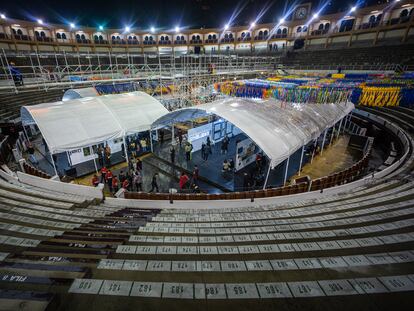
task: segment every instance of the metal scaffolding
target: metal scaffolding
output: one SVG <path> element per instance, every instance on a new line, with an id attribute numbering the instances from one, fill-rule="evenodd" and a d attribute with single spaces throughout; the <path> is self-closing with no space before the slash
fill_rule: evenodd
<path id="1" fill-rule="evenodd" d="M 2 50 L 0 54 L 0 93 L 19 92 L 30 89 L 63 89 L 95 85 L 100 84 L 133 81 L 144 82 L 148 84 L 157 82 L 161 91 L 160 97 L 167 94 L 162 94 L 162 90 L 168 86 L 172 90 L 170 95 L 182 97 L 187 100 L 193 98 L 192 89 L 197 88 L 204 88 L 214 83 L 225 79 L 248 75 L 258 74 L 273 71 L 280 57 L 274 56 L 241 56 L 228 54 L 224 55 L 192 54 L 155 54 L 107 53 L 71 53 L 61 52 L 57 53 L 43 52 L 18 53 Z M 20 72 L 23 79 L 24 86 L 16 85 L 13 80 L 13 70 Z"/>

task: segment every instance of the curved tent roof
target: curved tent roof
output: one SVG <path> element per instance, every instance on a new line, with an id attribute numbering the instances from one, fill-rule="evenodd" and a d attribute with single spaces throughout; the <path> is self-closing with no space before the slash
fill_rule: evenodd
<path id="1" fill-rule="evenodd" d="M 62 98 L 62 101 L 67 101 L 80 98 L 89 97 L 93 97 L 100 96 L 94 87 L 88 87 L 86 88 L 72 89 L 68 89 L 64 94 Z"/>
<path id="2" fill-rule="evenodd" d="M 275 100 L 271 100 L 257 101 L 239 98 L 230 98 L 209 103 L 190 108 L 184 108 L 170 113 L 157 120 L 152 127 L 157 127 L 200 117 L 209 114 L 215 114 L 222 118 L 227 120 L 236 126 L 252 139 L 266 154 L 271 159 L 272 167 L 276 166 L 301 147 L 317 137 L 327 128 L 333 125 L 349 113 L 354 107 L 353 103 L 327 104 L 289 104 L 282 108 L 280 102 Z"/>
<path id="3" fill-rule="evenodd" d="M 169 112 L 158 100 L 143 92 L 132 92 L 130 93 L 81 98 L 65 102 L 62 101 L 31 106 L 25 106 L 21 108 L 22 125 L 37 124 L 49 148 L 52 153 L 62 152 L 88 146 L 108 140 L 122 137 L 129 134 L 149 130 L 153 122 Z"/>

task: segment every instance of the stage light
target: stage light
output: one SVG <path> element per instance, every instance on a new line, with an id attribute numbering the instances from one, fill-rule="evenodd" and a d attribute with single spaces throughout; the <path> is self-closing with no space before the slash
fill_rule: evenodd
<path id="1" fill-rule="evenodd" d="M 256 26 L 256 23 L 254 22 L 252 22 L 250 26 L 252 28 Z"/>
<path id="2" fill-rule="evenodd" d="M 229 24 L 227 24 L 224 26 L 224 30 L 228 30 L 229 28 Z"/>
<path id="3" fill-rule="evenodd" d="M 353 7 L 352 7 L 350 11 L 352 12 L 356 11 L 357 7 L 355 6 Z"/>
<path id="4" fill-rule="evenodd" d="M 75 28 L 75 24 L 74 23 L 70 23 L 70 27 L 73 28 Z"/>
<path id="5" fill-rule="evenodd" d="M 129 32 L 130 31 L 130 27 L 128 26 L 125 27 L 125 32 Z"/>
<path id="6" fill-rule="evenodd" d="M 5 14 L 0 14 L 0 16 L 2 19 L 6 19 L 6 18 Z"/>
<path id="7" fill-rule="evenodd" d="M 178 26 L 175 27 L 175 31 L 176 33 L 180 32 L 180 27 Z"/>
<path id="8" fill-rule="evenodd" d="M 103 25 L 99 26 L 99 30 L 101 31 L 105 28 L 102 26 Z"/>
<path id="9" fill-rule="evenodd" d="M 283 19 L 282 17 L 279 21 L 280 24 L 284 23 L 285 21 L 284 17 Z"/>
<path id="10" fill-rule="evenodd" d="M 318 18 L 319 16 L 318 12 L 317 14 L 316 12 L 313 16 L 314 19 Z"/>
<path id="11" fill-rule="evenodd" d="M 150 30 L 152 33 L 155 32 L 155 28 L 153 27 L 151 27 Z"/>
<path id="12" fill-rule="evenodd" d="M 43 25 L 43 20 L 41 19 L 39 19 L 37 20 L 38 24 Z"/>

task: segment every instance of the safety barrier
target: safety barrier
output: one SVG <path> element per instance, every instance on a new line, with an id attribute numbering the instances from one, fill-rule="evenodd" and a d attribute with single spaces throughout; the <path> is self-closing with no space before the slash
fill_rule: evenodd
<path id="1" fill-rule="evenodd" d="M 207 194 L 203 193 L 199 194 L 185 194 L 175 193 L 177 194 L 160 193 L 126 192 L 124 195 L 125 199 L 154 200 L 168 200 L 172 201 L 177 200 L 229 200 L 250 199 L 282 196 L 307 192 L 310 191 L 322 191 L 327 188 L 333 187 L 348 183 L 353 181 L 364 175 L 368 166 L 369 158 L 372 147 L 372 141 L 371 139 L 362 159 L 349 168 L 334 174 L 313 180 L 309 183 L 305 182 L 287 186 L 262 190 L 256 190 L 250 191 L 215 194 Z"/>
<path id="2" fill-rule="evenodd" d="M 51 176 L 44 172 L 32 166 L 26 162 L 24 162 L 23 165 L 24 172 L 30 175 L 31 175 L 47 179 L 50 179 L 51 177 Z"/>

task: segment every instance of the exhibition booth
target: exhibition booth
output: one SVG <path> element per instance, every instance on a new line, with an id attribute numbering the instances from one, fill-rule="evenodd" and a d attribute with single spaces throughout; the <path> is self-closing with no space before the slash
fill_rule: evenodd
<path id="1" fill-rule="evenodd" d="M 56 172 L 56 163 L 61 174 L 68 169 L 79 169 L 75 176 L 86 174 L 98 169 L 97 161 L 98 157 L 97 150 L 101 147 L 109 146 L 112 156 L 112 163 L 126 160 L 123 154 L 126 139 L 139 133 L 149 131 L 153 122 L 169 112 L 160 102 L 144 92 L 132 92 L 130 93 L 80 98 L 66 101 L 21 107 L 21 113 L 22 123 L 24 128 L 35 124 L 39 128 L 47 148 L 46 152 L 56 156 L 51 158 L 52 163 Z"/>
<path id="2" fill-rule="evenodd" d="M 238 172 L 254 162 L 258 153 L 262 153 L 270 160 L 265 173 L 265 185 L 271 171 L 284 162 L 289 161 L 290 155 L 299 154 L 298 161 L 302 162 L 306 146 L 313 143 L 319 138 L 326 136 L 328 131 L 332 134 L 334 125 L 338 130 L 342 125 L 342 120 L 353 110 L 354 105 L 349 102 L 330 104 L 294 104 L 282 105 L 280 101 L 274 99 L 256 100 L 241 98 L 229 98 L 168 113 L 157 120 L 152 125 L 152 129 L 171 128 L 173 133 L 176 124 L 207 117 L 209 122 L 200 126 L 189 127 L 185 137 L 193 146 L 193 153 L 199 151 L 203 142 L 209 138 L 213 145 L 221 142 L 225 136 L 230 138 L 237 137 L 235 141 L 234 170 Z M 292 167 L 295 163 L 287 163 L 283 178 L 284 183 L 288 177 L 288 168 Z"/>

